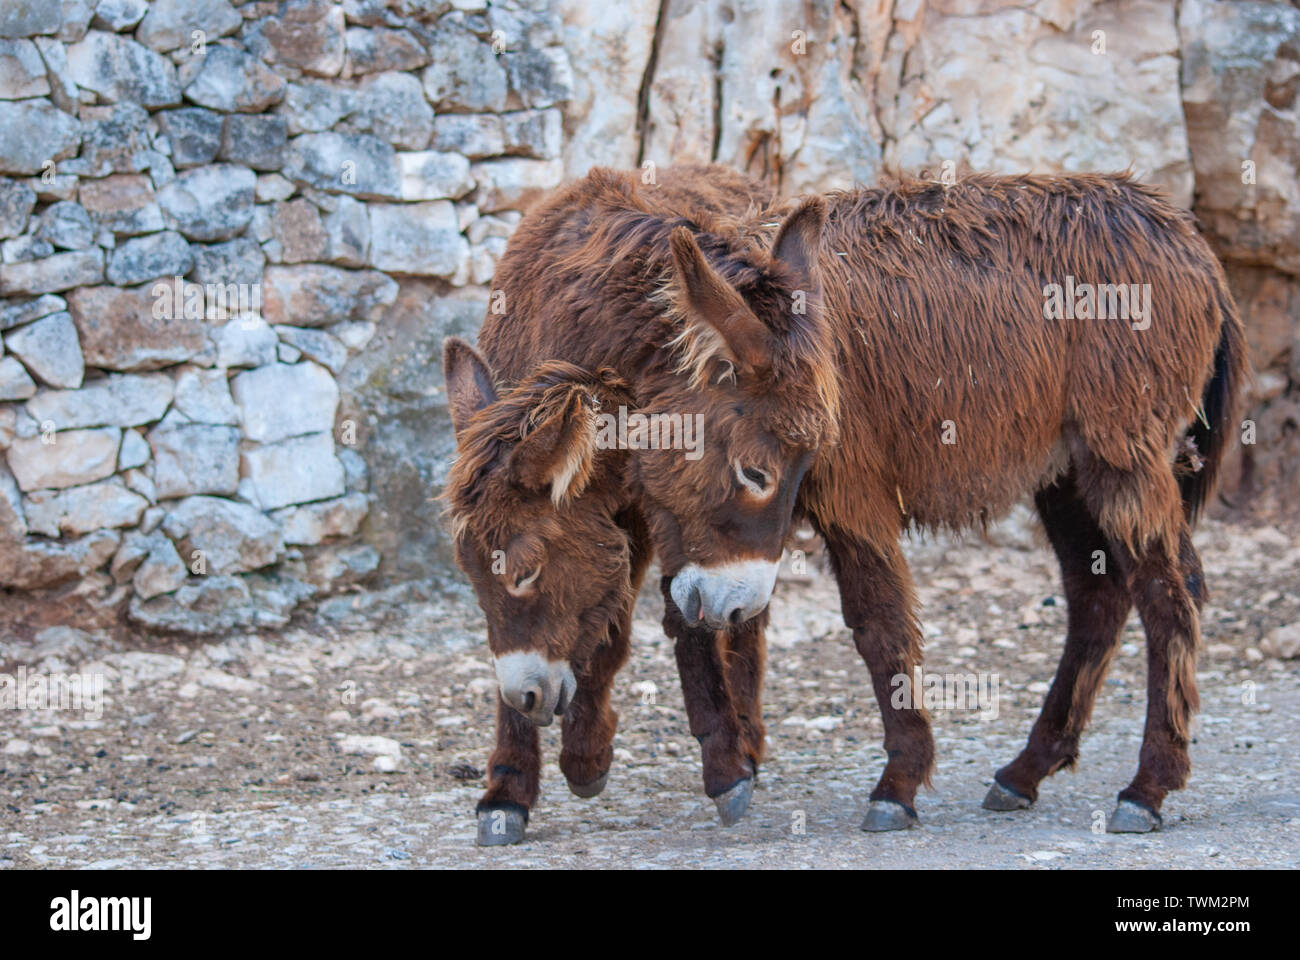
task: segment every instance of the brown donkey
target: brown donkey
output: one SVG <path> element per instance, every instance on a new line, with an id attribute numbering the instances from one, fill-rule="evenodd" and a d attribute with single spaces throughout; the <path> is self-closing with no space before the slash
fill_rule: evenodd
<path id="1" fill-rule="evenodd" d="M 1070 763 L 1130 603 L 1137 603 L 1148 633 L 1151 701 L 1140 767 L 1109 825 L 1114 830 L 1152 829 L 1164 794 L 1185 781 L 1198 620 L 1204 589 L 1187 526 L 1213 482 L 1243 370 L 1241 331 L 1218 264 L 1185 215 L 1128 177 L 973 177 L 952 186 L 913 183 L 837 195 L 738 222 L 666 216 L 637 199 L 632 181 L 600 171 L 559 193 L 522 223 L 497 276 L 517 322 L 489 318 L 481 338 L 507 367 L 545 353 L 622 371 L 642 411 L 702 411 L 712 440 L 696 462 L 663 450 L 637 451 L 628 472 L 665 567 L 666 628 L 675 639 L 691 725 L 704 747 L 706 792 L 741 797 L 761 753 L 762 611 L 771 589 L 772 538 L 788 529 L 791 497 L 827 539 L 849 623 L 883 707 L 895 675 L 911 675 L 921 656 L 910 582 L 896 542 L 908 525 L 962 527 L 984 522 L 1031 490 L 1061 560 L 1071 612 L 1065 655 L 1028 749 L 999 775 L 986 804 L 999 808 L 1031 803 L 1041 778 Z M 885 710 L 887 763 L 863 827 L 892 830 L 914 823 L 913 798 L 933 763 L 932 737 L 922 709 Z"/>

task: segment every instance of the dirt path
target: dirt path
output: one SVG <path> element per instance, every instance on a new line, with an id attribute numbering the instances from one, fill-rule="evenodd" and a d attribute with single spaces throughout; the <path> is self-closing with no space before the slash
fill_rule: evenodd
<path id="1" fill-rule="evenodd" d="M 1135 769 L 1145 700 L 1142 635 L 1133 619 L 1084 741 L 1079 772 L 1050 779 L 1033 811 L 991 814 L 978 806 L 995 770 L 1019 751 L 1056 665 L 1066 617 L 1049 551 L 1021 549 L 1011 534 L 996 544 L 932 541 L 909 548 L 922 601 L 930 672 L 997 675 L 997 711 L 935 710 L 939 766 L 933 787 L 917 803 L 923 826 L 902 835 L 867 835 L 857 829 L 883 758 L 880 721 L 865 670 L 842 624 L 834 585 L 814 561 L 805 582 L 783 581 L 774 604 L 765 702 L 770 751 L 748 815 L 736 828 L 721 828 L 700 788 L 699 750 L 688 732 L 670 646 L 659 631 L 654 597 L 640 604 L 633 658 L 613 694 L 622 719 L 609 787 L 588 802 L 569 796 L 557 767 L 558 725 L 544 732 L 543 794 L 523 846 L 477 850 L 473 813 L 491 740 L 494 686 L 476 607 L 458 595 L 421 596 L 416 588 L 334 599 L 313 620 L 276 635 L 238 636 L 214 644 L 113 643 L 71 630 L 46 631 L 38 646 L 0 641 L 0 670 L 97 671 L 108 678 L 101 718 L 65 711 L 0 711 L 0 867 L 495 867 L 503 866 L 786 867 L 1297 867 L 1300 858 L 1300 663 L 1261 655 L 1258 641 L 1278 625 L 1300 623 L 1300 541 L 1273 531 L 1209 523 L 1196 534 L 1215 599 L 1206 611 L 1199 680 L 1202 696 L 1190 787 L 1165 802 L 1165 831 L 1144 837 L 1093 832 Z M 342 753 L 343 736 L 384 737 L 401 745 L 396 771 L 379 772 L 373 756 Z"/>

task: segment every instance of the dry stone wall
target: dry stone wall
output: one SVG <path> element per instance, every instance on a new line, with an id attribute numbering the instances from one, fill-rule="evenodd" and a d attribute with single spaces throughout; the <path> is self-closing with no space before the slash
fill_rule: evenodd
<path id="1" fill-rule="evenodd" d="M 19 625 L 80 617 L 195 633 L 283 623 L 298 603 L 370 580 L 439 577 L 451 556 L 434 497 L 454 449 L 442 396 L 439 345 L 446 334 L 473 336 L 484 313 L 495 263 L 527 205 L 543 191 L 598 164 L 655 169 L 675 162 L 721 160 L 793 193 L 870 183 L 887 171 L 1133 169 L 1194 209 L 1225 262 L 1248 325 L 1257 375 L 1249 415 L 1259 431 L 1231 480 L 1260 504 L 1284 505 L 1300 492 L 1300 178 L 1300 10 L 1295 3 L 1200 0 L 625 0 L 0 0 L 0 615 Z"/>

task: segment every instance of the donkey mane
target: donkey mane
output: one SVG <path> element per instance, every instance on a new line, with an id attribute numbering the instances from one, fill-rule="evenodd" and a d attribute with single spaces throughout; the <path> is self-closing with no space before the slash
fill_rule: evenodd
<path id="1" fill-rule="evenodd" d="M 453 538 L 458 540 L 467 532 L 469 519 L 481 501 L 486 476 L 500 463 L 506 451 L 525 438 L 540 424 L 564 410 L 577 393 L 593 415 L 606 404 L 629 403 L 628 385 L 613 371 L 605 367 L 593 374 L 565 361 L 547 361 L 498 399 L 475 414 L 458 439 L 459 454 L 452 463 L 441 498 L 452 525 Z M 584 469 L 581 462 L 570 463 L 564 483 L 557 486 L 570 498 L 580 496 L 592 478 L 596 458 L 587 457 Z"/>

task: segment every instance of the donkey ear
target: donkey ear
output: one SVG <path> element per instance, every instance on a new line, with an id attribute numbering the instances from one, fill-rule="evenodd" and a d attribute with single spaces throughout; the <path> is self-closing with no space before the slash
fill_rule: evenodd
<path id="1" fill-rule="evenodd" d="M 596 449 L 596 422 L 593 400 L 584 390 L 574 389 L 555 413 L 531 430 L 515 448 L 510 457 L 510 469 L 516 481 L 529 488 L 541 490 L 549 487 L 552 501 L 557 507 L 566 499 L 580 495 L 591 477 Z"/>
<path id="2" fill-rule="evenodd" d="M 703 321 L 724 347 L 723 357 L 745 371 L 762 370 L 770 361 L 770 339 L 768 330 L 749 308 L 738 292 L 723 278 L 715 272 L 699 248 L 690 230 L 679 226 L 671 234 L 670 243 L 677 279 L 691 316 Z M 705 351 L 705 355 L 720 351 Z"/>
<path id="3" fill-rule="evenodd" d="M 773 243 L 772 256 L 792 269 L 801 278 L 810 284 L 813 280 L 819 255 L 822 233 L 826 217 L 826 206 L 823 198 L 814 196 L 807 199 L 784 221 Z"/>
<path id="4" fill-rule="evenodd" d="M 497 400 L 497 395 L 491 370 L 487 363 L 474 347 L 458 337 L 447 337 L 443 343 L 443 365 L 449 409 L 455 433 L 459 436 L 475 413 Z"/>

